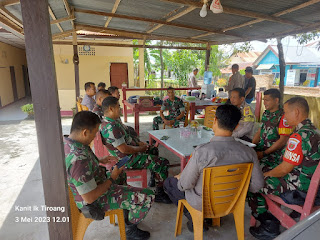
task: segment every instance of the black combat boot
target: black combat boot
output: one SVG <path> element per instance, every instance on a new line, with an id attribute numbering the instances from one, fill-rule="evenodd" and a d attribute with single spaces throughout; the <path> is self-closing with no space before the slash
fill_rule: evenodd
<path id="1" fill-rule="evenodd" d="M 274 217 L 271 213 L 267 212 L 266 212 L 262 214 L 259 214 L 257 218 L 260 222 L 261 223 L 259 227 L 250 227 L 249 232 L 256 238 L 260 240 L 271 240 L 277 237 L 280 233 L 280 223 L 278 219 Z"/>
<path id="2" fill-rule="evenodd" d="M 156 173 L 152 172 L 151 173 L 150 179 L 148 183 L 148 187 L 155 187 L 155 174 Z"/>
<path id="3" fill-rule="evenodd" d="M 169 197 L 164 191 L 163 187 L 157 187 L 156 190 L 155 198 L 155 202 L 169 204 L 173 203 L 172 202 Z"/>
<path id="4" fill-rule="evenodd" d="M 138 224 L 132 224 L 128 219 L 128 210 L 124 210 L 124 215 L 126 232 L 126 236 L 127 240 L 146 240 L 150 238 L 150 234 L 148 231 L 144 231 L 138 228 L 137 225 Z"/>

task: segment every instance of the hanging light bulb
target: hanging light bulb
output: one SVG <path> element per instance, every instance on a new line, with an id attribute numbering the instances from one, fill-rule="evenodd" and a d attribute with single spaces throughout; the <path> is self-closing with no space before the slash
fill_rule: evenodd
<path id="1" fill-rule="evenodd" d="M 206 17 L 207 15 L 207 7 L 206 3 L 204 3 L 200 12 L 200 16 L 202 17 Z"/>

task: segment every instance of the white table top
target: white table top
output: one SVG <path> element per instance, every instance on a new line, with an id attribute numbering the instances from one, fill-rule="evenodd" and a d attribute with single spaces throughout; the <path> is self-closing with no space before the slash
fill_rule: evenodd
<path id="1" fill-rule="evenodd" d="M 192 146 L 197 146 L 201 144 L 208 143 L 210 140 L 214 135 L 215 134 L 211 131 L 206 131 L 208 130 L 201 129 L 201 139 L 200 137 L 199 139 L 197 135 L 192 135 L 191 134 L 189 138 L 181 139 L 180 136 L 180 129 L 178 128 L 170 128 L 172 129 L 167 129 L 148 131 L 148 133 L 152 135 L 159 140 L 159 141 L 168 146 L 178 153 L 182 156 L 187 157 L 191 155 L 195 148 Z M 241 142 L 243 142 L 242 143 L 251 147 L 255 147 L 257 145 L 242 140 L 237 138 L 234 139 Z M 166 140 L 160 140 L 163 136 L 167 136 L 170 138 Z"/>

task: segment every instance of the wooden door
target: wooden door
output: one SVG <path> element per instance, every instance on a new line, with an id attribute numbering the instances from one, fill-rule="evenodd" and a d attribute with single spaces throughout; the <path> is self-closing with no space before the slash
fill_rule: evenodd
<path id="1" fill-rule="evenodd" d="M 28 74 L 28 70 L 26 66 L 24 65 L 22 65 L 22 69 L 24 82 L 25 88 L 25 96 L 31 96 L 30 84 Z"/>
<path id="2" fill-rule="evenodd" d="M 12 85 L 14 100 L 15 101 L 19 100 L 18 99 L 17 87 L 15 73 L 14 66 L 10 66 L 11 81 Z"/>
<path id="3" fill-rule="evenodd" d="M 122 85 L 122 83 L 126 83 L 128 87 L 128 67 L 127 63 L 111 63 L 110 68 L 110 86 L 115 86 L 121 89 Z"/>

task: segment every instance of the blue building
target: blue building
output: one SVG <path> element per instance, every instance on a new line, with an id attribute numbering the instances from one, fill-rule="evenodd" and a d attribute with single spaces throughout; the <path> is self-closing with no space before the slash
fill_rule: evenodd
<path id="1" fill-rule="evenodd" d="M 286 72 L 284 82 L 284 86 L 291 86 L 320 87 L 320 76 L 319 72 L 320 66 L 320 51 L 314 46 L 301 46 L 297 47 L 289 46 L 284 46 L 283 48 L 286 65 Z M 256 60 L 253 64 L 255 68 L 256 72 L 255 73 L 259 75 L 268 74 L 274 74 L 274 83 L 278 83 L 280 76 L 279 60 L 278 55 L 278 51 L 277 46 L 269 45 L 263 52 Z"/>

